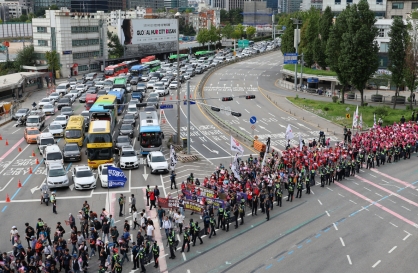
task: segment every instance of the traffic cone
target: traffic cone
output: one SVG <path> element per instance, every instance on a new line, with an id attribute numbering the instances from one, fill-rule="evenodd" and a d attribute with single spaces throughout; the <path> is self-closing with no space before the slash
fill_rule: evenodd
<path id="1" fill-rule="evenodd" d="M 192 99 L 192 95 L 190 93 L 190 99 Z"/>
<path id="2" fill-rule="evenodd" d="M 0 135 L 0 140 L 3 140 L 1 133 Z"/>
<path id="3" fill-rule="evenodd" d="M 164 96 L 163 101 L 165 101 L 165 97 Z"/>
<path id="4" fill-rule="evenodd" d="M 18 181 L 18 188 L 21 188 L 22 186 L 20 179 Z"/>
<path id="5" fill-rule="evenodd" d="M 170 97 L 170 100 L 172 100 L 172 97 Z M 6 143 L 6 145 L 7 145 L 7 144 Z"/>
<path id="6" fill-rule="evenodd" d="M 18 152 L 21 152 L 22 150 L 20 146 L 18 148 Z"/>
<path id="7" fill-rule="evenodd" d="M 5 145 L 8 146 L 9 144 L 7 138 L 6 141 Z"/>
<path id="8" fill-rule="evenodd" d="M 10 198 L 8 194 L 6 194 L 6 203 L 7 203 L 11 202 Z"/>
<path id="9" fill-rule="evenodd" d="M 35 157 L 36 156 L 34 150 L 32 152 L 32 157 Z"/>
<path id="10" fill-rule="evenodd" d="M 34 173 L 32 172 L 32 168 L 30 166 L 29 170 L 29 174 L 30 174 Z"/>
<path id="11" fill-rule="evenodd" d="M 35 163 L 35 164 L 39 164 L 39 162 L 38 158 L 36 158 Z"/>

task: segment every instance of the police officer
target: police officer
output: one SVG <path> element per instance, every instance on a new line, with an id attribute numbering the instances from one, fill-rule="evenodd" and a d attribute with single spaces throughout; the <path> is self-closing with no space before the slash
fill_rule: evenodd
<path id="1" fill-rule="evenodd" d="M 311 184 L 314 185 L 316 184 L 315 179 L 315 168 L 312 168 L 310 172 L 310 174 Z"/>
<path id="2" fill-rule="evenodd" d="M 209 237 L 210 239 L 213 233 L 213 236 L 216 236 L 215 225 L 216 225 L 216 221 L 213 214 L 211 214 L 210 219 L 210 233 Z"/>
<path id="3" fill-rule="evenodd" d="M 101 273 L 105 273 L 106 271 L 106 270 L 101 263 L 99 266 L 99 271 L 97 272 Z"/>
<path id="4" fill-rule="evenodd" d="M 257 215 L 258 198 L 258 196 L 257 195 L 253 195 L 252 206 L 252 215 L 255 215 L 253 214 Z"/>
<path id="5" fill-rule="evenodd" d="M 306 190 L 306 194 L 310 194 L 310 179 L 308 173 L 305 177 Z"/>
<path id="6" fill-rule="evenodd" d="M 190 250 L 190 236 L 189 229 L 186 225 L 183 236 L 184 237 L 181 252 L 184 252 L 184 249 L 186 244 L 188 245 L 188 249 L 187 252 L 191 251 Z"/>
<path id="7" fill-rule="evenodd" d="M 325 168 L 323 167 L 320 168 L 321 183 L 321 187 L 324 187 L 325 179 Z"/>
<path id="8" fill-rule="evenodd" d="M 116 253 L 113 257 L 113 261 L 114 265 L 113 266 L 112 271 L 116 273 L 121 273 L 123 268 L 122 267 L 122 262 L 119 255 Z"/>
<path id="9" fill-rule="evenodd" d="M 139 252 L 138 254 L 141 267 L 141 272 L 146 272 L 145 266 L 146 254 L 144 245 L 143 244 L 140 248 Z"/>
<path id="10" fill-rule="evenodd" d="M 154 241 L 154 245 L 152 247 L 152 251 L 154 258 L 154 263 L 155 263 L 154 267 L 157 268 L 158 266 L 158 261 L 160 250 L 159 251 L 159 246 L 157 245 L 157 241 Z"/>
<path id="11" fill-rule="evenodd" d="M 193 232 L 194 232 L 193 235 L 193 246 L 195 246 L 196 240 L 197 237 L 200 241 L 200 244 L 203 244 L 203 242 L 200 235 L 200 227 L 198 226 L 198 222 L 195 222 L 193 229 L 194 229 Z"/>
<path id="12" fill-rule="evenodd" d="M 172 236 L 171 232 L 168 237 L 168 241 L 170 252 L 170 257 L 168 258 L 173 259 L 176 257 L 174 253 L 174 247 L 175 249 L 174 243 L 175 245 L 175 238 L 173 234 Z"/>
<path id="13" fill-rule="evenodd" d="M 294 191 L 294 184 L 293 182 L 289 182 L 288 187 L 288 197 L 287 201 L 291 201 L 292 203 Z"/>
<path id="14" fill-rule="evenodd" d="M 276 196 L 277 200 L 276 200 L 277 202 L 277 206 L 280 206 L 281 208 L 282 204 L 282 195 L 283 193 L 281 185 L 279 183 L 279 186 L 276 192 Z"/>
<path id="15" fill-rule="evenodd" d="M 296 198 L 300 198 L 302 197 L 302 193 L 303 185 L 301 179 L 302 178 L 298 179 L 297 184 L 297 193 Z"/>
<path id="16" fill-rule="evenodd" d="M 272 205 L 271 201 L 268 199 L 266 199 L 265 204 L 266 216 L 267 216 L 266 218 L 268 222 L 270 217 L 270 212 Z"/>
<path id="17" fill-rule="evenodd" d="M 230 209 L 231 208 L 227 207 L 224 212 L 224 216 L 223 220 L 224 222 L 224 226 L 223 230 L 225 230 L 225 226 L 226 226 L 226 230 L 228 233 L 229 229 L 229 223 L 230 213 Z"/>
<path id="18" fill-rule="evenodd" d="M 223 207 L 219 207 L 218 210 L 218 223 L 217 228 L 218 230 L 221 224 L 221 228 L 223 228 L 223 221 L 222 221 L 224 213 L 224 209 Z"/>
<path id="19" fill-rule="evenodd" d="M 233 213 L 235 217 L 235 229 L 239 228 L 238 227 L 238 217 L 239 213 L 238 208 L 238 204 L 235 204 L 233 209 Z"/>
<path id="20" fill-rule="evenodd" d="M 266 196 L 265 195 L 265 189 L 262 189 L 260 193 L 260 204 L 261 212 L 264 213 L 265 213 L 265 200 Z"/>
<path id="21" fill-rule="evenodd" d="M 139 246 L 137 246 L 135 242 L 132 242 L 132 247 L 133 263 L 133 270 L 137 270 L 135 269 L 139 268 L 139 259 L 138 255 L 139 251 Z"/>
<path id="22" fill-rule="evenodd" d="M 371 153 L 369 153 L 367 158 L 367 162 L 366 169 L 370 169 L 372 165 L 372 159 L 373 161 Z"/>
<path id="23" fill-rule="evenodd" d="M 241 220 L 240 226 L 241 225 L 245 224 L 244 223 L 245 209 L 245 200 L 243 197 L 241 200 L 241 204 L 239 206 L 239 213 Z"/>

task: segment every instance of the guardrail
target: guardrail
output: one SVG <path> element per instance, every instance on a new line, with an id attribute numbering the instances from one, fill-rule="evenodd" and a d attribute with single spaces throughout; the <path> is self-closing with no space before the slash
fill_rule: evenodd
<path id="1" fill-rule="evenodd" d="M 244 61 L 271 53 L 277 50 L 278 48 L 273 50 L 249 56 L 242 58 L 236 58 L 235 60 L 227 62 L 212 68 L 206 73 L 201 80 L 198 85 L 198 91 L 200 98 L 204 99 L 204 87 L 207 81 L 211 75 L 220 69 L 235 63 Z M 243 141 L 253 145 L 254 138 L 248 135 L 233 127 L 228 124 L 221 118 L 212 111 L 209 106 L 204 105 L 203 107 L 206 113 L 210 116 L 219 124 L 231 134 Z M 204 100 L 205 104 L 207 102 Z"/>

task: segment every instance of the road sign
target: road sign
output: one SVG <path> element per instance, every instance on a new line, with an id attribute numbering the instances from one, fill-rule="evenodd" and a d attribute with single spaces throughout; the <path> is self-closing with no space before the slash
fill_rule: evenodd
<path id="1" fill-rule="evenodd" d="M 252 125 L 251 128 L 253 130 L 256 128 L 255 125 Z"/>
<path id="2" fill-rule="evenodd" d="M 298 54 L 296 53 L 284 53 L 284 64 L 297 64 L 298 62 L 298 58 L 297 60 Z"/>
<path id="3" fill-rule="evenodd" d="M 348 119 L 350 119 L 350 114 L 348 112 L 346 115 L 347 120 Z"/>
<path id="4" fill-rule="evenodd" d="M 282 26 L 282 30 L 286 30 L 286 26 Z"/>
<path id="5" fill-rule="evenodd" d="M 173 109 L 173 104 L 162 104 L 161 106 L 160 104 L 160 109 Z"/>
<path id="6" fill-rule="evenodd" d="M 255 116 L 252 116 L 250 119 L 250 123 L 253 124 L 255 124 L 257 120 Z"/>
<path id="7" fill-rule="evenodd" d="M 351 109 L 348 107 L 347 106 L 346 111 L 349 111 Z"/>
<path id="8" fill-rule="evenodd" d="M 190 101 L 190 105 L 196 104 L 196 102 L 194 101 Z M 187 105 L 187 101 L 184 101 L 184 105 Z"/>

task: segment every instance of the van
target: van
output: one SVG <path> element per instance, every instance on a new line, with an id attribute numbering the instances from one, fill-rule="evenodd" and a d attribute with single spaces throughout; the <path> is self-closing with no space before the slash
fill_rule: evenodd
<path id="1" fill-rule="evenodd" d="M 85 123 L 84 117 L 80 115 L 75 115 L 77 116 L 71 116 L 68 121 L 65 131 L 65 139 L 66 143 L 77 143 L 80 148 L 83 144 L 84 140 L 84 134 L 85 130 L 83 129 L 85 128 L 84 121 Z"/>
<path id="2" fill-rule="evenodd" d="M 60 164 L 64 164 L 63 157 L 63 155 L 58 145 L 56 144 L 52 144 L 54 145 L 49 145 L 45 147 L 43 155 L 44 157 L 44 162 L 47 166 L 51 164 L 57 163 Z"/>
<path id="3" fill-rule="evenodd" d="M 61 94 L 65 95 L 69 92 L 71 88 L 70 89 L 70 84 L 68 83 L 63 83 L 59 84 L 56 88 L 56 92 L 61 95 Z"/>
<path id="4" fill-rule="evenodd" d="M 43 126 L 44 128 L 45 122 L 45 113 L 44 113 L 41 111 L 31 111 L 28 116 L 26 122 L 26 127 L 37 127 L 40 131 Z"/>
<path id="5" fill-rule="evenodd" d="M 38 148 L 41 154 L 43 155 L 44 150 L 46 146 L 55 144 L 56 143 L 52 133 L 48 132 L 46 133 L 42 133 L 37 136 L 37 140 Z"/>

